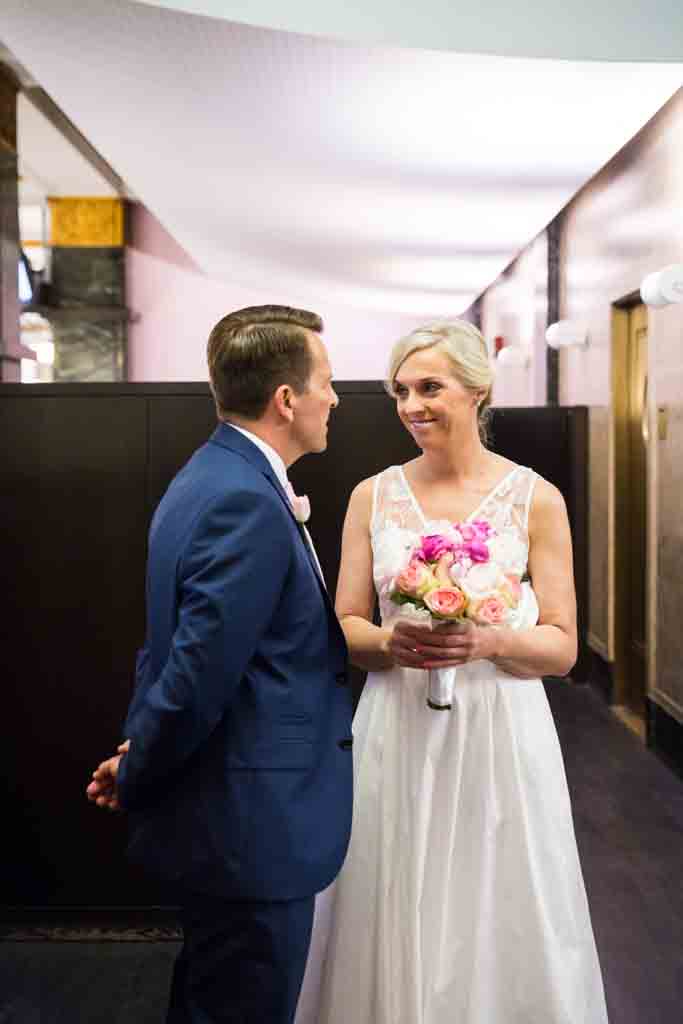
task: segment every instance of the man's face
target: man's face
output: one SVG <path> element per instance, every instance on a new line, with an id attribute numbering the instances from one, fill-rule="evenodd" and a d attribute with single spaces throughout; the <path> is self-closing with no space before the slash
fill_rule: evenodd
<path id="1" fill-rule="evenodd" d="M 292 424 L 292 435 L 302 454 L 325 451 L 327 444 L 328 423 L 330 411 L 338 405 L 339 400 L 332 386 L 332 372 L 327 352 L 321 339 L 315 332 L 307 331 L 312 360 L 312 369 L 307 388 L 301 395 L 294 396 L 293 401 L 295 415 Z"/>

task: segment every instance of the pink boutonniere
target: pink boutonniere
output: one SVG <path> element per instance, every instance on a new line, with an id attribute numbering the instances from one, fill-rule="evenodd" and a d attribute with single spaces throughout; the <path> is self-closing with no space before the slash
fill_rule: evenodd
<path id="1" fill-rule="evenodd" d="M 298 496 L 296 495 L 290 482 L 288 480 L 285 487 L 286 493 L 293 511 L 294 516 L 298 523 L 303 524 L 307 522 L 311 514 L 310 501 L 306 495 Z"/>
<path id="2" fill-rule="evenodd" d="M 295 495 L 291 498 L 291 502 L 295 518 L 299 523 L 304 524 L 309 520 L 311 514 L 311 510 L 309 498 L 305 495 L 297 496 Z"/>

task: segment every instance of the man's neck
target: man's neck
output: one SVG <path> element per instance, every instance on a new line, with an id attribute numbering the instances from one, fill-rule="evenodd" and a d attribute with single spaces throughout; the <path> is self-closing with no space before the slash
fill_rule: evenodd
<path id="1" fill-rule="evenodd" d="M 234 425 L 254 435 L 263 441 L 276 451 L 288 469 L 298 458 L 300 454 L 292 452 L 292 445 L 278 428 L 262 420 L 249 420 L 238 416 L 230 415 L 221 421 L 230 425 Z"/>

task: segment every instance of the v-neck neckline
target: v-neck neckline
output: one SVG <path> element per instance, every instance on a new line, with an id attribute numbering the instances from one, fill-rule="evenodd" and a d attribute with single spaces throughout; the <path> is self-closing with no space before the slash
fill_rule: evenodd
<path id="1" fill-rule="evenodd" d="M 470 514 L 464 519 L 458 521 L 468 523 L 473 519 L 498 492 L 509 479 L 521 469 L 521 466 L 515 466 L 509 472 L 505 474 L 491 490 L 486 494 L 482 500 Z M 408 493 L 414 508 L 424 526 L 437 520 L 427 518 L 408 480 L 403 466 L 398 466 L 403 483 Z"/>

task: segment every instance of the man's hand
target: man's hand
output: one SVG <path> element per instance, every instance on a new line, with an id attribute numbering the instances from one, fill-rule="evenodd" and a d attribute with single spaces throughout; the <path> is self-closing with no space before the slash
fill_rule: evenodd
<path id="1" fill-rule="evenodd" d="M 93 773 L 93 780 L 87 788 L 86 793 L 88 800 L 100 807 L 112 811 L 120 810 L 116 786 L 117 775 L 122 755 L 126 753 L 130 747 L 130 741 L 127 740 L 116 749 L 118 754 L 102 762 Z"/>

